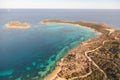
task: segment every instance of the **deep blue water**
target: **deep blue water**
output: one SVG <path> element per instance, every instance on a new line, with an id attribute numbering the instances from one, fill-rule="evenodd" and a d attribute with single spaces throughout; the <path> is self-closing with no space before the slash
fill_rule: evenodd
<path id="1" fill-rule="evenodd" d="M 95 14 L 95 12 L 100 12 L 102 11 L 91 10 L 93 11 L 87 10 L 0 10 L 0 80 L 32 80 L 35 78 L 41 78 L 51 71 L 52 71 L 55 66 L 55 62 L 59 60 L 65 53 L 65 52 L 78 44 L 83 41 L 96 36 L 99 34 L 88 28 L 83 27 L 79 27 L 75 25 L 61 24 L 49 23 L 44 25 L 39 23 L 41 20 L 48 19 L 58 19 L 74 21 L 85 20 L 89 21 L 93 19 L 96 17 L 96 21 L 103 20 L 104 23 L 104 19 L 107 21 L 107 18 L 101 19 L 101 17 L 99 20 L 98 15 L 100 15 L 104 13 L 96 13 L 97 17 L 93 14 Z M 27 29 L 10 29 L 5 27 L 4 24 L 10 21 L 17 21 L 28 22 L 31 26 L 31 27 Z M 108 10 L 107 12 L 112 12 L 108 14 L 112 15 L 110 16 L 117 16 L 112 14 L 120 14 L 114 12 L 119 12 L 119 10 L 113 10 L 113 13 L 112 11 Z M 120 25 L 120 23 L 115 23 L 115 25 Z M 103 16 L 105 16 L 106 15 L 106 10 L 105 12 Z M 91 15 L 95 16 L 92 19 Z M 117 17 L 116 19 L 112 19 L 115 20 L 119 20 Z M 115 22 L 112 23 L 108 21 L 110 23 L 114 25 L 114 23 Z M 120 27 L 116 26 L 116 29 Z M 84 16 L 80 16 L 83 14 Z M 85 17 L 84 19 L 82 18 Z"/>
<path id="2" fill-rule="evenodd" d="M 15 20 L 26 21 L 30 23 L 35 24 L 41 20 L 46 19 L 59 19 L 63 20 L 76 21 L 87 21 L 92 22 L 105 23 L 115 28 L 120 29 L 120 9 L 97 9 L 99 10 L 95 9 L 23 9 L 25 10 L 21 9 L 0 9 L 0 24 L 3 24 L 9 21 L 13 20 L 13 21 Z"/>

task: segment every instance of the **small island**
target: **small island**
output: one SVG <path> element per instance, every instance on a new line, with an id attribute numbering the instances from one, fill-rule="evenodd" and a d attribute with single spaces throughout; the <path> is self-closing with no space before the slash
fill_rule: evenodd
<path id="1" fill-rule="evenodd" d="M 21 28 L 21 29 L 25 28 L 29 28 L 31 26 L 27 23 L 23 23 L 18 21 L 12 21 L 10 22 L 5 24 L 6 27 L 9 28 Z"/>
<path id="2" fill-rule="evenodd" d="M 59 61 L 55 64 L 57 65 L 54 71 L 46 77 L 45 76 L 44 80 L 96 80 L 94 79 L 101 80 L 119 80 L 120 78 L 120 63 L 119 65 L 120 59 L 120 30 L 116 30 L 109 26 L 103 23 L 94 23 L 81 21 L 75 22 L 66 21 L 58 20 L 50 20 L 49 19 L 41 21 L 42 24 L 51 23 L 67 24 L 78 25 L 81 27 L 87 27 L 92 29 L 98 32 L 98 33 L 102 33 L 100 35 L 94 38 L 88 40 L 81 43 L 76 47 L 72 49 L 67 52 L 66 56 L 65 56 Z"/>

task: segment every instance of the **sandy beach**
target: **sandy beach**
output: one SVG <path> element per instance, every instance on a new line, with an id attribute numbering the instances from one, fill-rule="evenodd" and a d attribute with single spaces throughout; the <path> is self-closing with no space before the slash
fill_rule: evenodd
<path id="1" fill-rule="evenodd" d="M 58 65 L 53 72 L 43 79 L 46 80 L 52 80 L 56 78 L 57 76 L 57 72 L 58 74 L 61 70 L 61 69 Z"/>

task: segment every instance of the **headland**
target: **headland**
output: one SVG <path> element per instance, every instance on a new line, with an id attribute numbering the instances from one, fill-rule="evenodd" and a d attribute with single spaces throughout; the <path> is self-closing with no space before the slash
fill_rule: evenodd
<path id="1" fill-rule="evenodd" d="M 90 28 L 98 32 L 98 33 L 102 33 L 100 35 L 96 37 L 83 42 L 79 44 L 79 45 L 72 49 L 68 51 L 66 56 L 61 59 L 61 60 L 56 63 L 57 65 L 56 69 L 50 74 L 46 77 L 45 76 L 44 80 L 96 80 L 94 79 L 101 80 L 119 80 L 120 78 L 120 63 L 119 65 L 120 57 L 120 30 L 116 30 L 109 26 L 103 23 L 98 23 L 86 22 L 82 21 L 74 22 L 58 20 L 50 20 L 49 19 L 41 21 L 42 24 L 51 23 L 66 24 L 79 25 L 85 27 Z"/>

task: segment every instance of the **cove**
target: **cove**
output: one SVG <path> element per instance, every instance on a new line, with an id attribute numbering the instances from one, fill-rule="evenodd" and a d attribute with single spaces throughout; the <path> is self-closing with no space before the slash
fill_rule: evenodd
<path id="1" fill-rule="evenodd" d="M 90 38 L 96 37 L 98 34 L 98 33 L 91 29 L 84 27 L 75 25 L 67 24 L 48 23 L 44 24 L 31 24 L 31 27 L 27 29 L 10 29 L 3 26 L 0 27 L 0 80 L 34 80 L 41 79 L 47 75 L 49 73 L 55 68 L 55 64 L 59 59 L 65 55 L 68 50 L 76 46 L 82 42 Z"/>

